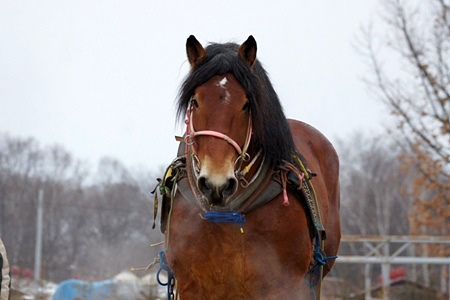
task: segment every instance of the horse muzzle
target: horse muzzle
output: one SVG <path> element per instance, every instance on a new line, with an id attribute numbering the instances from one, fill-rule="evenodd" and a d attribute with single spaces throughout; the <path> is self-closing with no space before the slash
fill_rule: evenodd
<path id="1" fill-rule="evenodd" d="M 197 180 L 197 186 L 198 188 L 206 198 L 210 206 L 217 206 L 222 207 L 226 205 L 228 199 L 236 192 L 238 185 L 238 180 L 234 177 L 229 177 L 221 179 L 221 180 L 210 178 L 206 176 L 200 176 Z"/>

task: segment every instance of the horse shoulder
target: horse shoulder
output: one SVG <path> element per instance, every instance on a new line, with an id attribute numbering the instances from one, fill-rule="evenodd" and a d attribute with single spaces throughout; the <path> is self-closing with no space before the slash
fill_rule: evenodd
<path id="1" fill-rule="evenodd" d="M 339 173 L 339 161 L 338 156 L 332 144 L 321 132 L 312 126 L 304 122 L 290 119 L 288 121 L 296 147 L 300 154 L 303 155 L 309 164 L 313 164 L 316 160 L 320 168 L 326 169 L 328 173 L 331 172 L 337 177 Z"/>

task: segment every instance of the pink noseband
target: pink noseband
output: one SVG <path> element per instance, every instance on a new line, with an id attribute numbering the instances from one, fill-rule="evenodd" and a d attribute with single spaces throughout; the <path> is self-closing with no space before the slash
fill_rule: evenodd
<path id="1" fill-rule="evenodd" d="M 215 131 L 209 130 L 195 131 L 193 121 L 193 116 L 192 103 L 191 106 L 188 110 L 186 116 L 186 126 L 187 124 L 185 139 L 186 145 L 193 146 L 195 137 L 200 136 L 211 136 L 219 138 L 224 140 L 228 142 L 236 150 L 239 155 L 240 159 L 246 159 L 248 156 L 247 152 L 251 139 L 252 132 L 251 113 L 249 116 L 246 138 L 244 145 L 242 149 L 233 139 L 226 135 L 222 133 Z"/>

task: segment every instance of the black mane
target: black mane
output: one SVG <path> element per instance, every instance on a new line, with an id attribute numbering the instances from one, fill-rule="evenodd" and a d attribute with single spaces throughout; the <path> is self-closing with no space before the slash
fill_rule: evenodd
<path id="1" fill-rule="evenodd" d="M 239 45 L 232 43 L 224 44 L 212 44 L 206 47 L 206 55 L 201 62 L 196 65 L 187 76 L 180 89 L 179 96 L 177 114 L 178 119 L 184 116 L 188 107 L 189 102 L 197 87 L 210 79 L 214 76 L 229 73 L 233 74 L 246 91 L 252 113 L 252 126 L 253 124 L 252 148 L 262 149 L 267 161 L 273 166 L 277 166 L 284 160 L 291 161 L 295 148 L 288 124 L 278 97 L 270 81 L 266 72 L 262 66 L 257 60 L 252 68 L 238 56 Z"/>

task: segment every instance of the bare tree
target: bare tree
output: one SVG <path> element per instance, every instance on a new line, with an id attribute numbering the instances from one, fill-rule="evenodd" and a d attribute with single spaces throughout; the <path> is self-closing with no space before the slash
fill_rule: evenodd
<path id="1" fill-rule="evenodd" d="M 398 158 L 401 154 L 401 149 L 391 139 L 380 136 L 371 136 L 357 133 L 349 138 L 339 141 L 337 148 L 340 157 L 341 167 L 340 179 L 341 183 L 341 218 L 343 234 L 352 235 L 406 235 L 409 231 L 408 212 L 411 206 L 411 202 L 401 190 L 411 183 L 411 177 L 403 173 L 401 163 Z M 335 271 L 340 277 L 345 278 L 354 285 L 360 284 L 359 288 L 363 288 L 364 281 L 359 279 L 370 273 L 375 278 L 381 271 L 379 266 L 338 264 Z M 367 254 L 367 248 L 355 243 L 343 243 L 340 250 L 340 255 L 363 255 Z M 393 252 L 397 249 L 384 247 L 380 250 L 388 254 Z"/>
<path id="2" fill-rule="evenodd" d="M 408 185 L 409 177 L 402 173 L 402 168 L 398 158 L 401 153 L 398 148 L 393 142 L 380 137 L 370 137 L 357 133 L 351 139 L 339 142 L 338 147 L 341 163 L 341 186 L 343 234 L 381 235 L 408 234 L 409 228 L 407 215 L 411 204 L 407 197 L 401 192 L 402 188 Z"/>
<path id="3" fill-rule="evenodd" d="M 417 1 L 414 7 L 411 1 L 387 0 L 383 18 L 383 33 L 376 34 L 377 29 L 372 27 L 365 30 L 363 45 L 360 49 L 364 51 L 371 70 L 365 80 L 378 99 L 384 102 L 393 115 L 397 126 L 391 130 L 405 150 L 402 160 L 406 169 L 416 171 L 415 182 L 411 189 L 404 189 L 414 200 L 414 209 L 410 212 L 411 232 L 415 234 L 433 234 L 448 235 L 450 228 L 450 2 L 445 0 Z"/>
<path id="4" fill-rule="evenodd" d="M 0 141 L 0 198 L 1 196 L 0 226 L 2 239 L 7 241 L 14 240 L 14 243 L 6 243 L 11 246 L 8 252 L 11 262 L 20 261 L 25 264 L 30 264 L 32 257 L 23 257 L 24 250 L 34 254 L 34 245 L 26 241 L 34 240 L 35 232 L 35 216 L 32 212 L 35 207 L 35 199 L 39 184 L 38 176 L 41 172 L 44 158 L 37 142 L 32 139 L 14 139 L 7 135 L 2 135 Z"/>
<path id="5" fill-rule="evenodd" d="M 44 192 L 44 204 L 45 209 L 44 228 L 45 236 L 43 248 L 44 256 L 43 266 L 47 275 L 51 278 L 69 274 L 72 265 L 78 255 L 82 255 L 81 247 L 85 238 L 83 233 L 87 225 L 85 221 L 85 214 L 80 210 L 76 209 L 79 202 L 83 197 L 82 187 L 88 176 L 87 166 L 75 158 L 61 146 L 54 146 L 42 150 L 45 161 L 44 167 L 40 177 L 42 182 L 41 187 Z M 57 255 L 53 255 L 56 253 L 64 253 L 64 257 Z"/>
<path id="6" fill-rule="evenodd" d="M 24 268 L 33 268 L 36 227 L 36 216 L 37 196 L 40 189 L 44 190 L 44 210 L 42 268 L 42 278 L 59 281 L 77 274 L 84 278 L 88 277 L 104 279 L 132 266 L 138 267 L 145 266 L 156 256 L 157 250 L 150 249 L 150 243 L 161 240 L 151 238 L 155 235 L 160 236 L 159 231 L 151 231 L 152 207 L 150 191 L 144 191 L 155 176 L 143 169 L 138 172 L 131 172 L 117 160 L 105 159 L 100 162 L 98 172 L 93 176 L 86 164 L 81 162 L 60 146 L 42 147 L 33 138 L 23 139 L 0 134 L 0 235 L 7 246 L 11 264 Z"/>

